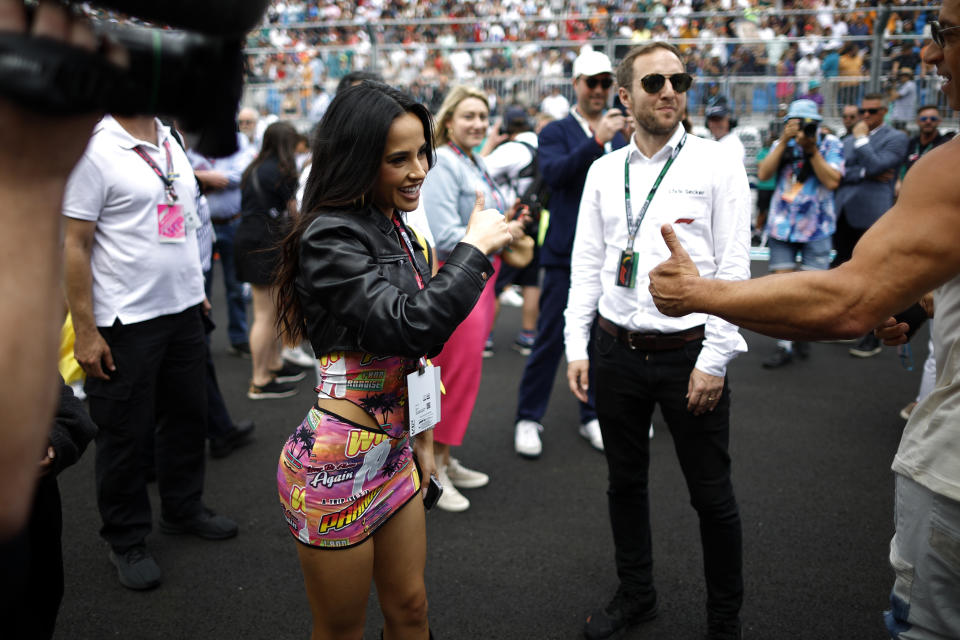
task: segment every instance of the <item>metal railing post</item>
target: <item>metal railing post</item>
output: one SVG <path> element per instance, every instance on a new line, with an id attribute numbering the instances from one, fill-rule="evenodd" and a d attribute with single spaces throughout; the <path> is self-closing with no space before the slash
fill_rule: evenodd
<path id="1" fill-rule="evenodd" d="M 880 6 L 877 19 L 874 23 L 874 30 L 871 53 L 870 76 L 870 80 L 868 85 L 870 93 L 878 93 L 881 88 L 880 76 L 882 68 L 883 46 L 886 26 L 888 22 L 890 14 L 890 7 L 886 3 Z"/>
<path id="2" fill-rule="evenodd" d="M 367 23 L 367 30 L 371 43 L 371 59 L 368 65 L 368 70 L 375 73 L 378 73 L 379 61 L 379 49 L 376 31 L 373 23 Z"/>
<path id="3" fill-rule="evenodd" d="M 608 15 L 606 27 L 606 45 L 605 43 L 606 54 L 611 62 L 615 64 L 615 47 L 614 40 L 617 36 L 614 17 L 613 15 Z"/>

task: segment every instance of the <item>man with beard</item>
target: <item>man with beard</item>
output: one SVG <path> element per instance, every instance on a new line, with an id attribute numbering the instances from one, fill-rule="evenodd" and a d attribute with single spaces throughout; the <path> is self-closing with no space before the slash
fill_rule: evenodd
<path id="1" fill-rule="evenodd" d="M 708 640 L 740 639 L 739 613 L 743 596 L 740 517 L 730 477 L 729 434 L 730 389 L 725 379 L 727 364 L 747 347 L 734 324 L 701 313 L 678 320 L 659 314 L 647 289 L 647 272 L 668 254 L 659 236 L 660 225 L 672 222 L 695 256 L 696 264 L 705 275 L 732 281 L 750 278 L 750 191 L 743 164 L 732 162 L 722 144 L 686 134 L 681 122 L 691 81 L 674 46 L 658 41 L 632 49 L 618 67 L 619 96 L 638 124 L 629 146 L 596 160 L 586 177 L 571 261 L 571 280 L 565 332 L 569 388 L 583 402 L 592 385 L 609 473 L 608 503 L 613 533 L 619 588 L 609 604 L 586 619 L 585 634 L 588 639 L 608 638 L 626 627 L 656 616 L 657 596 L 653 582 L 648 490 L 649 442 L 646 431 L 655 405 L 659 405 L 668 425 L 699 521 L 707 590 Z M 587 343 L 595 315 L 592 380 L 589 370 Z"/>
<path id="2" fill-rule="evenodd" d="M 927 291 L 936 290 L 936 321 L 933 334 L 938 356 L 936 388 L 911 412 L 893 463 L 896 487 L 896 531 L 890 546 L 889 559 L 896 576 L 885 621 L 891 639 L 960 638 L 960 367 L 960 183 L 954 174 L 960 158 L 960 142 L 954 139 L 922 156 L 906 175 L 898 202 L 867 231 L 848 262 L 832 270 L 774 275 L 745 282 L 726 282 L 708 277 L 687 256 L 683 246 L 692 247 L 690 240 L 679 241 L 667 225 L 661 231 L 672 256 L 652 272 L 650 289 L 658 308 L 674 318 L 690 313 L 712 313 L 751 330 L 780 338 L 811 339 L 854 337 L 876 326 L 875 333 L 889 345 L 903 344 L 910 326 L 891 317 L 920 299 Z M 960 109 L 960 0 L 945 0 L 935 21 L 929 22 L 932 42 L 924 48 L 923 59 L 944 81 L 941 88 L 953 109 Z"/>
<path id="3" fill-rule="evenodd" d="M 541 421 L 546 411 L 563 348 L 563 315 L 570 283 L 570 258 L 579 205 L 587 171 L 594 160 L 627 144 L 622 132 L 626 119 L 619 109 L 607 109 L 614 80 L 612 66 L 608 57 L 598 51 L 586 50 L 577 57 L 573 65 L 574 87 L 578 102 L 568 116 L 545 126 L 539 136 L 539 155 L 540 171 L 551 192 L 549 203 L 550 221 L 540 252 L 540 263 L 543 271 L 537 334 L 519 386 L 515 433 L 515 451 L 522 456 L 533 460 L 541 455 Z M 603 450 L 603 443 L 591 398 L 580 402 L 579 432 L 595 449 Z"/>

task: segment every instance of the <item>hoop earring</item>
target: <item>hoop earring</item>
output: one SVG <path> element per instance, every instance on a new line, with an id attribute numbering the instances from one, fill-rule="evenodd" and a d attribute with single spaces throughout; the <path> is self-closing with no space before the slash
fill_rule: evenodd
<path id="1" fill-rule="evenodd" d="M 365 195 L 366 197 L 366 194 L 362 194 L 360 198 L 356 200 L 354 200 L 354 204 L 356 208 L 361 209 L 365 207 L 366 200 Z"/>

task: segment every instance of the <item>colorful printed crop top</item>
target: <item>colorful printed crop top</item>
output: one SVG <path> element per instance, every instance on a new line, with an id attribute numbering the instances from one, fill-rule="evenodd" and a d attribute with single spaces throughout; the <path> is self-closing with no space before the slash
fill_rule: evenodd
<path id="1" fill-rule="evenodd" d="M 397 356 L 376 357 L 366 352 L 331 352 L 318 358 L 320 382 L 316 388 L 320 398 L 345 399 L 355 404 L 371 416 L 384 431 L 394 438 L 400 438 L 408 428 L 408 397 L 406 376 L 417 369 L 418 361 Z"/>

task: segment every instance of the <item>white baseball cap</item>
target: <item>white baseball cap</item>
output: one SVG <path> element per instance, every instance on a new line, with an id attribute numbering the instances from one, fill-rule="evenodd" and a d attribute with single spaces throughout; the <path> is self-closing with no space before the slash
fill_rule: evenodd
<path id="1" fill-rule="evenodd" d="M 573 77 L 575 79 L 581 76 L 593 76 L 606 73 L 613 73 L 612 65 L 607 55 L 593 50 L 588 50 L 580 54 L 575 60 L 573 66 Z"/>

